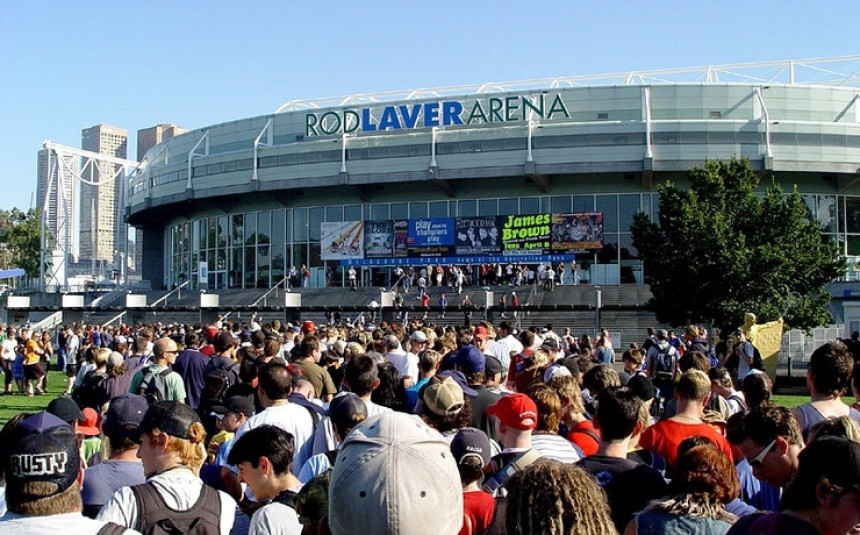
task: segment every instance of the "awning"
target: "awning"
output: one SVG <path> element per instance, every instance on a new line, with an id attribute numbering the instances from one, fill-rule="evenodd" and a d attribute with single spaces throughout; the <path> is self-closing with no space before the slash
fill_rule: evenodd
<path id="1" fill-rule="evenodd" d="M 15 278 L 25 276 L 25 270 L 20 268 L 15 268 L 7 270 L 0 270 L 0 279 L 9 278 Z"/>

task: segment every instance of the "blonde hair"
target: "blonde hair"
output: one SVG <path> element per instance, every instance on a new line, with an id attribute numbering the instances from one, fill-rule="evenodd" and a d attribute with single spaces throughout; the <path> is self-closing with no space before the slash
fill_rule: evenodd
<path id="1" fill-rule="evenodd" d="M 204 426 L 199 422 L 194 422 L 189 429 L 189 439 L 184 439 L 167 434 L 168 443 L 165 452 L 168 453 L 174 452 L 178 455 L 180 463 L 192 469 L 195 474 L 198 474 L 206 458 L 206 453 L 204 445 L 204 441 L 206 437 L 206 432 Z M 156 428 L 149 433 L 151 442 L 153 445 L 158 441 L 157 437 L 165 433 Z"/>

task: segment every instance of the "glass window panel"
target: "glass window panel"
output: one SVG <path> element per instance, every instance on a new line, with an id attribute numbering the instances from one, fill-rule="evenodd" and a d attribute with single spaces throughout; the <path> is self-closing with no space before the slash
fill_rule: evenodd
<path id="1" fill-rule="evenodd" d="M 271 243 L 275 246 L 283 245 L 285 242 L 285 210 L 283 209 L 272 211 L 272 222 Z"/>
<path id="2" fill-rule="evenodd" d="M 287 273 L 286 267 L 285 246 L 280 243 L 274 243 L 271 248 L 271 258 L 272 280 L 273 285 L 284 278 Z"/>
<path id="3" fill-rule="evenodd" d="M 258 213 L 258 237 L 257 244 L 271 244 L 271 230 L 270 226 L 271 220 L 271 213 L 267 211 Z"/>
<path id="4" fill-rule="evenodd" d="M 521 214 L 524 215 L 536 214 L 540 212 L 540 202 L 538 198 L 534 197 L 521 198 Z"/>
<path id="5" fill-rule="evenodd" d="M 343 221 L 343 206 L 332 206 L 330 207 L 326 207 L 326 222 L 338 222 Z"/>
<path id="6" fill-rule="evenodd" d="M 620 223 L 619 229 L 624 232 L 629 231 L 631 225 L 632 225 L 634 214 L 641 212 L 640 199 L 640 194 L 618 195 Z"/>
<path id="7" fill-rule="evenodd" d="M 847 255 L 852 256 L 860 256 L 860 236 L 847 236 Z"/>
<path id="8" fill-rule="evenodd" d="M 860 233 L 860 198 L 854 197 L 845 197 L 845 203 L 846 231 L 850 233 Z"/>
<path id="9" fill-rule="evenodd" d="M 498 203 L 497 199 L 486 199 L 482 200 L 479 200 L 478 215 L 483 216 L 493 216 L 498 215 Z"/>
<path id="10" fill-rule="evenodd" d="M 256 247 L 245 247 L 245 259 L 244 270 L 245 288 L 254 288 L 256 285 Z"/>
<path id="11" fill-rule="evenodd" d="M 519 200 L 515 198 L 508 198 L 506 199 L 500 199 L 498 205 L 499 203 L 499 215 L 514 215 L 519 213 Z"/>
<path id="12" fill-rule="evenodd" d="M 362 207 L 363 206 L 359 205 L 344 206 L 344 221 L 363 221 L 363 216 Z"/>
<path id="13" fill-rule="evenodd" d="M 314 208 L 310 208 L 309 213 L 309 239 L 312 241 L 319 241 L 321 238 L 321 225 L 324 219 L 324 207 L 316 207 Z"/>
<path id="14" fill-rule="evenodd" d="M 410 218 L 415 219 L 428 217 L 428 202 L 409 202 L 410 208 Z"/>
<path id="15" fill-rule="evenodd" d="M 257 243 L 258 239 L 257 222 L 257 213 L 251 213 L 247 214 L 246 213 L 245 222 L 246 244 L 248 245 Z"/>
<path id="16" fill-rule="evenodd" d="M 551 211 L 550 208 L 550 201 L 548 197 L 541 197 L 540 200 L 540 205 L 541 207 L 540 212 L 542 213 L 546 213 Z"/>
<path id="17" fill-rule="evenodd" d="M 240 245 L 244 243 L 244 214 L 237 214 L 232 216 L 231 225 L 232 245 Z"/>
<path id="18" fill-rule="evenodd" d="M 390 219 L 390 210 L 388 204 L 372 204 L 371 207 L 371 220 L 386 220 Z"/>
<path id="19" fill-rule="evenodd" d="M 823 232 L 828 233 L 836 232 L 837 210 L 836 200 L 835 196 L 829 196 L 821 195 L 818 199 L 817 215 L 820 223 L 821 223 Z"/>
<path id="20" fill-rule="evenodd" d="M 618 264 L 618 235 L 614 234 L 604 234 L 604 247 L 597 253 L 598 263 L 603 264 Z"/>
<path id="21" fill-rule="evenodd" d="M 438 201 L 434 202 L 429 202 L 429 217 L 434 218 L 445 218 L 449 217 L 448 202 L 446 201 Z"/>
<path id="22" fill-rule="evenodd" d="M 308 208 L 295 208 L 293 211 L 293 239 L 297 242 L 305 242 L 308 238 Z"/>
<path id="23" fill-rule="evenodd" d="M 390 215 L 391 219 L 409 219 L 409 208 L 407 203 L 392 203 Z"/>
<path id="24" fill-rule="evenodd" d="M 216 248 L 217 224 L 217 218 L 208 218 L 207 241 L 207 248 L 212 249 Z"/>
<path id="25" fill-rule="evenodd" d="M 308 248 L 307 244 L 297 244 L 292 247 L 292 260 L 291 265 L 299 266 L 308 262 L 307 255 Z"/>
<path id="26" fill-rule="evenodd" d="M 477 208 L 477 204 L 475 200 L 462 200 L 458 202 L 458 208 L 457 217 L 473 217 L 478 215 Z"/>
<path id="27" fill-rule="evenodd" d="M 619 235 L 620 247 L 621 248 L 620 252 L 622 260 L 637 259 L 639 258 L 639 253 L 633 245 L 632 235 L 630 234 L 623 233 Z"/>
<path id="28" fill-rule="evenodd" d="M 221 249 L 225 248 L 228 242 L 228 220 L 227 216 L 222 216 L 218 218 L 217 225 L 217 247 Z"/>
<path id="29" fill-rule="evenodd" d="M 257 246 L 257 262 L 256 266 L 257 270 L 257 279 L 256 288 L 270 288 L 270 282 L 269 278 L 270 274 L 270 247 L 266 246 Z"/>
<path id="30" fill-rule="evenodd" d="M 573 201 L 573 213 L 586 213 L 594 211 L 594 196 L 590 195 L 580 195 L 578 196 L 574 196 Z"/>
<path id="31" fill-rule="evenodd" d="M 618 231 L 618 220 L 617 197 L 616 195 L 597 195 L 597 211 L 603 213 L 604 228 L 604 232 L 609 231 Z"/>
<path id="32" fill-rule="evenodd" d="M 551 198 L 551 204 L 550 208 L 552 213 L 567 213 L 571 212 L 572 208 L 572 202 L 570 196 L 555 196 Z"/>

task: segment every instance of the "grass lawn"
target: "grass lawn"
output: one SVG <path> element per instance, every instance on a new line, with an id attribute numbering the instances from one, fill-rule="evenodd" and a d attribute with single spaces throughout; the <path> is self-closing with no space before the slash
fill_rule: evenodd
<path id="1" fill-rule="evenodd" d="M 17 413 L 25 411 L 30 412 L 37 412 L 45 409 L 50 401 L 58 396 L 65 389 L 66 379 L 65 373 L 56 371 L 50 371 L 48 381 L 48 389 L 45 395 L 30 397 L 23 395 L 4 395 L 0 396 L 0 424 L 4 423 Z"/>
<path id="2" fill-rule="evenodd" d="M 49 376 L 49 381 L 47 394 L 40 396 L 29 397 L 25 395 L 6 395 L 0 396 L 0 426 L 17 413 L 22 411 L 37 412 L 46 408 L 49 402 L 63 392 L 66 378 L 64 372 L 50 371 Z M 808 394 L 775 394 L 772 399 L 775 404 L 793 407 L 808 401 Z M 853 400 L 846 399 L 849 403 Z"/>

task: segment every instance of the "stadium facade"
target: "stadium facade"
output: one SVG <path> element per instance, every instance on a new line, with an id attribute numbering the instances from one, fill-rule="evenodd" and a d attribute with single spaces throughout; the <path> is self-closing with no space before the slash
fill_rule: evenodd
<path id="1" fill-rule="evenodd" d="M 498 84 L 288 103 L 274 113 L 210 126 L 167 139 L 147 152 L 139 171 L 130 181 L 128 220 L 143 233 L 143 277 L 168 288 L 188 281 L 192 288 L 267 288 L 279 282 L 292 266 L 308 265 L 314 285 L 322 285 L 329 269 L 335 283 L 343 281 L 346 264 L 359 265 L 365 282 L 374 282 L 397 263 L 577 261 L 582 281 L 597 284 L 643 284 L 648 281 L 628 230 L 635 212 L 657 215 L 656 185 L 670 179 L 683 186 L 687 170 L 709 159 L 748 158 L 754 168 L 791 190 L 797 186 L 812 213 L 850 260 L 846 280 L 853 279 L 860 254 L 860 83 L 857 75 L 860 56 Z M 513 216 L 547 224 L 524 233 L 519 241 L 505 240 L 505 225 Z M 559 238 L 562 228 L 588 223 L 591 241 Z M 467 227 L 484 227 L 496 235 L 496 242 L 465 242 Z"/>

